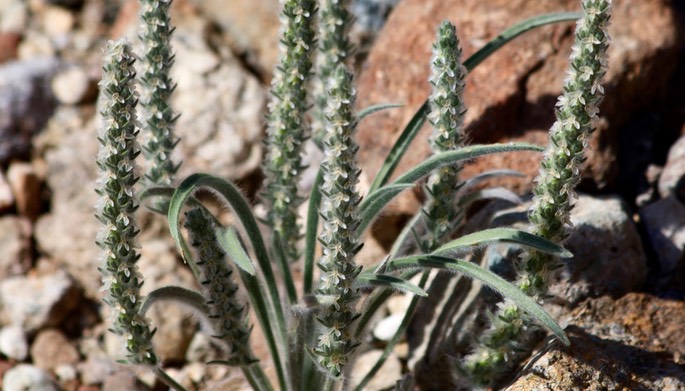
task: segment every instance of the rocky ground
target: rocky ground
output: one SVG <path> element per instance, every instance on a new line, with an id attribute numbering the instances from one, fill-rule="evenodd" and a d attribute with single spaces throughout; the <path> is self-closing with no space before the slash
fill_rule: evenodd
<path id="1" fill-rule="evenodd" d="M 103 42 L 123 35 L 135 39 L 137 5 L 135 0 L 0 0 L 0 372 L 3 390 L 140 390 L 163 389 L 149 373 L 116 364 L 121 344 L 106 331 L 94 239 L 99 225 L 93 216 L 97 117 L 95 107 Z M 552 343 L 542 346 L 509 387 L 516 390 L 615 389 L 685 390 L 685 153 L 685 9 L 678 1 L 615 0 L 607 91 L 596 131 L 573 221 L 577 229 L 567 243 L 576 256 L 560 276 L 554 292 L 558 300 L 548 307 L 566 327 L 573 343 L 567 350 Z M 176 126 L 181 139 L 176 157 L 184 162 L 179 176 L 206 171 L 235 180 L 253 197 L 260 183 L 261 140 L 270 71 L 277 58 L 277 0 L 228 1 L 214 0 L 175 0 L 173 8 L 176 91 L 173 104 L 182 115 Z M 364 187 L 404 125 L 430 92 L 427 80 L 430 46 L 437 23 L 446 18 L 455 23 L 467 57 L 512 23 L 535 14 L 579 8 L 576 0 L 529 2 L 522 0 L 402 0 L 374 41 L 374 37 L 393 1 L 355 1 L 358 22 L 353 35 L 361 45 L 358 66 L 359 107 L 380 103 L 405 103 L 405 107 L 372 116 L 359 127 Z M 571 22 L 543 28 L 522 36 L 479 66 L 467 79 L 467 127 L 471 141 L 480 143 L 520 140 L 544 144 L 563 79 L 573 31 Z M 208 336 L 182 310 L 164 307 L 152 309 L 156 349 L 171 374 L 192 390 L 247 389 L 238 372 L 202 364 L 218 355 Z M 194 285 L 192 275 L 180 261 L 160 220 L 142 212 L 141 269 L 146 278 L 144 293 L 167 284 Z M 399 226 L 419 206 L 419 189 L 396 202 L 367 243 L 365 259 L 377 259 Z M 464 170 L 467 176 L 493 167 L 518 169 L 528 178 L 496 183 L 526 194 L 539 163 L 538 155 L 518 153 L 475 161 Z M 369 390 L 389 388 L 399 376 L 418 343 L 410 339 L 399 347 Z M 375 329 L 371 347 L 383 346 L 406 302 L 400 295 L 389 303 L 386 316 Z M 423 134 L 400 167 L 400 171 L 424 158 L 429 151 Z M 359 358 L 363 368 L 380 353 L 372 348 Z M 498 260 L 507 248 L 491 248 L 491 257 Z M 257 353 L 265 357 L 265 348 L 257 346 Z"/>

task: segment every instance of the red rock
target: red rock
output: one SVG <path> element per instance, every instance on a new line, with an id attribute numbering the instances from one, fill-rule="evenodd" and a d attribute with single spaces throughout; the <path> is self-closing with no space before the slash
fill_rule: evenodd
<path id="1" fill-rule="evenodd" d="M 21 39 L 21 35 L 16 32 L 4 32 L 0 31 L 0 63 L 2 63 L 11 60 L 16 59 L 17 55 L 17 48 Z"/>
<path id="2" fill-rule="evenodd" d="M 381 103 L 404 103 L 405 107 L 375 114 L 361 123 L 359 128 L 360 158 L 368 180 L 372 179 L 400 132 L 429 94 L 428 76 L 431 47 L 438 24 L 445 18 L 456 24 L 465 59 L 505 29 L 522 20 L 544 13 L 577 10 L 580 2 L 573 0 L 559 0 L 539 2 L 520 0 L 405 0 L 398 5 L 378 38 L 358 81 L 358 107 L 362 108 Z M 526 33 L 505 46 L 476 68 L 466 79 L 467 131 L 472 143 L 524 141 L 545 145 L 548 131 L 554 119 L 553 110 L 564 79 L 573 38 L 573 23 L 565 22 Z M 586 175 L 598 188 L 611 185 L 615 175 L 615 156 L 618 132 L 634 111 L 666 87 L 675 67 L 680 40 L 673 8 L 667 0 L 652 1 L 624 0 L 615 2 L 611 29 L 610 64 L 606 86 L 607 95 L 601 109 L 602 121 L 592 140 Z M 464 171 L 465 177 L 492 168 L 512 168 L 523 172 L 529 177 L 523 180 L 505 180 L 504 184 L 520 192 L 531 190 L 531 180 L 537 172 L 541 155 L 530 153 L 511 153 L 498 155 L 473 162 Z M 402 172 L 420 162 L 430 153 L 427 140 L 431 130 L 426 126 L 396 171 Z M 402 198 L 394 206 L 394 213 L 412 213 L 418 205 L 416 196 Z"/>

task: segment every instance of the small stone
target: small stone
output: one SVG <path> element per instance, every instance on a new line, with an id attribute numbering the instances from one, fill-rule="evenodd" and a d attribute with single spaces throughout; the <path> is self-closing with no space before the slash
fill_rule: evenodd
<path id="1" fill-rule="evenodd" d="M 43 28 L 46 33 L 51 36 L 58 36 L 68 34 L 72 29 L 75 22 L 75 17 L 73 13 L 64 8 L 56 6 L 47 6 L 43 13 Z"/>
<path id="2" fill-rule="evenodd" d="M 393 314 L 379 321 L 373 330 L 373 336 L 377 339 L 381 341 L 389 341 L 393 338 L 399 327 L 404 317 L 404 313 L 396 313 L 398 314 Z"/>
<path id="3" fill-rule="evenodd" d="M 86 361 L 78 363 L 76 367 L 80 375 L 81 382 L 85 385 L 93 385 L 102 384 L 111 375 L 117 371 L 117 364 L 110 360 L 105 358 L 89 357 Z"/>
<path id="4" fill-rule="evenodd" d="M 644 207 L 640 211 L 640 216 L 644 223 L 647 231 L 648 237 L 658 257 L 659 269 L 659 274 L 663 276 L 667 276 L 673 273 L 681 266 L 683 254 L 685 246 L 685 225 L 682 224 L 685 220 L 685 206 L 676 199 L 674 195 L 670 195 Z"/>
<path id="5" fill-rule="evenodd" d="M 28 343 L 26 334 L 20 326 L 16 325 L 10 325 L 0 329 L 0 353 L 11 359 L 21 362 L 27 358 L 28 354 Z"/>
<path id="6" fill-rule="evenodd" d="M 685 201 L 685 136 L 681 136 L 671 147 L 668 154 L 667 160 L 659 177 L 658 184 L 658 191 L 662 198 L 666 198 L 670 195 L 673 195 L 682 202 Z"/>
<path id="7" fill-rule="evenodd" d="M 32 263 L 31 224 L 26 218 L 13 216 L 8 216 L 0 217 L 0 255 L 0 280 L 13 276 L 25 274 L 30 268 Z"/>
<path id="8" fill-rule="evenodd" d="M 7 371 L 4 376 L 2 383 L 2 389 L 8 391 L 35 391 L 57 391 L 58 389 L 55 384 L 46 372 L 34 366 L 27 364 L 20 364 Z"/>
<path id="9" fill-rule="evenodd" d="M 4 165 L 13 158 L 28 157 L 30 148 L 32 136 L 44 127 L 54 108 L 54 100 L 48 84 L 50 78 L 56 67 L 57 61 L 52 58 L 43 58 L 23 61 L 14 61 L 0 65 L 0 165 Z"/>
<path id="10" fill-rule="evenodd" d="M 73 309 L 79 304 L 81 297 L 79 292 L 72 279 L 64 271 L 59 271 L 53 274 L 41 276 L 18 276 L 8 278 L 0 282 L 0 299 L 4 305 L 4 313 L 12 323 L 21 325 L 27 333 L 32 333 L 46 327 L 58 326 L 69 313 Z"/>
<path id="11" fill-rule="evenodd" d="M 144 384 L 130 371 L 118 371 L 105 380 L 102 386 L 102 391 L 119 391 L 123 390 L 132 391 L 149 391 L 150 389 Z"/>
<path id="12" fill-rule="evenodd" d="M 14 206 L 15 202 L 14 196 L 12 192 L 11 187 L 6 177 L 0 169 L 0 215 L 7 212 L 9 210 Z"/>
<path id="13" fill-rule="evenodd" d="M 398 358 L 392 353 L 386 360 L 384 364 L 363 390 L 373 391 L 377 391 L 394 388 L 395 382 L 401 377 L 402 366 Z M 374 350 L 361 354 L 354 363 L 354 369 L 351 371 L 352 375 L 352 382 L 355 386 L 359 384 L 368 372 L 370 368 L 374 366 L 383 353 L 381 350 Z"/>
<path id="14" fill-rule="evenodd" d="M 32 164 L 23 162 L 13 162 L 8 169 L 7 177 L 15 197 L 17 210 L 20 214 L 27 217 L 32 220 L 36 219 L 40 213 L 42 200 L 41 197 L 42 185 L 42 181 L 37 174 Z"/>
<path id="15" fill-rule="evenodd" d="M 15 59 L 17 58 L 18 45 L 21 40 L 21 34 L 15 32 L 11 32 L 5 31 L 0 30 L 0 63 Z"/>
<path id="16" fill-rule="evenodd" d="M 57 329 L 47 329 L 39 332 L 34 341 L 31 347 L 31 355 L 34 365 L 49 372 L 54 372 L 56 368 L 62 365 L 76 365 L 79 361 L 80 356 L 76 349 L 61 331 Z"/>
<path id="17" fill-rule="evenodd" d="M 25 31 L 28 18 L 28 9 L 25 1 L 21 0 L 10 1 L 3 1 L 0 5 L 0 31 L 19 33 Z"/>
<path id="18" fill-rule="evenodd" d="M 87 73 L 83 68 L 74 66 L 64 70 L 56 74 L 52 81 L 51 87 L 56 98 L 63 104 L 74 104 L 83 103 L 87 98 L 91 98 L 95 96 L 95 83 L 89 78 Z"/>
<path id="19" fill-rule="evenodd" d="M 59 364 L 54 370 L 55 374 L 60 381 L 72 381 L 77 379 L 77 373 L 76 369 L 74 365 L 64 364 Z"/>

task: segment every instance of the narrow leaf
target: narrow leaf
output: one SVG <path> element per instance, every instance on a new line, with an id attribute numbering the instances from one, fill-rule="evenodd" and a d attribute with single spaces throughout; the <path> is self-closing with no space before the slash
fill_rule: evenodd
<path id="1" fill-rule="evenodd" d="M 197 292 L 184 288 L 176 286 L 166 286 L 154 290 L 147 295 L 140 308 L 139 313 L 141 315 L 145 315 L 151 306 L 156 303 L 162 301 L 172 301 L 189 306 L 205 316 L 206 318 L 208 315 L 208 310 L 206 306 L 206 302 L 203 296 Z"/>
<path id="2" fill-rule="evenodd" d="M 438 256 L 428 255 L 421 255 L 401 258 L 391 261 L 388 269 L 421 268 L 436 268 L 458 272 L 466 276 L 480 281 L 499 293 L 504 297 L 513 301 L 517 306 L 530 315 L 546 327 L 568 347 L 570 342 L 563 330 L 545 310 L 529 297 L 514 285 L 488 270 L 467 261 L 446 258 Z"/>
<path id="3" fill-rule="evenodd" d="M 368 273 L 362 273 L 357 277 L 358 283 L 376 286 L 382 286 L 405 292 L 410 292 L 422 297 L 424 297 L 428 295 L 426 291 L 407 281 L 401 278 L 382 274 Z"/>
<path id="4" fill-rule="evenodd" d="M 548 240 L 536 235 L 520 230 L 509 228 L 492 228 L 465 235 L 442 246 L 433 252 L 432 255 L 442 255 L 463 253 L 472 247 L 501 242 L 518 244 L 530 248 L 564 258 L 568 258 L 573 257 L 573 254 L 564 248 Z"/>
<path id="5" fill-rule="evenodd" d="M 357 118 L 358 123 L 368 116 L 377 112 L 388 109 L 395 108 L 403 107 L 403 104 L 379 104 L 377 105 L 373 105 L 362 110 L 357 113 Z"/>
<path id="6" fill-rule="evenodd" d="M 216 238 L 219 245 L 237 266 L 247 273 L 254 276 L 256 271 L 254 266 L 243 246 L 234 227 L 230 227 L 225 228 L 220 226 L 216 226 L 215 229 Z"/>
<path id="7" fill-rule="evenodd" d="M 363 231 L 392 199 L 405 189 L 412 186 L 402 186 L 412 184 L 430 173 L 435 169 L 462 161 L 490 154 L 504 152 L 521 151 L 525 150 L 530 151 L 543 151 L 543 148 L 532 144 L 524 143 L 510 143 L 506 144 L 475 145 L 469 146 L 457 150 L 444 152 L 434 155 L 400 176 L 391 184 L 370 193 L 368 197 L 361 202 L 360 209 L 361 223 L 358 229 L 360 235 Z"/>
<path id="8" fill-rule="evenodd" d="M 468 206 L 477 201 L 491 199 L 503 200 L 518 205 L 522 204 L 523 200 L 515 193 L 503 187 L 496 187 L 494 188 L 489 188 L 470 192 L 459 198 L 458 205 L 463 208 Z"/>

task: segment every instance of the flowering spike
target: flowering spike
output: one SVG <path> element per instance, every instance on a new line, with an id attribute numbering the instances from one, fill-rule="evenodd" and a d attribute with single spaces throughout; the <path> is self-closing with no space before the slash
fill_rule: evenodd
<path id="1" fill-rule="evenodd" d="M 350 0 L 323 0 L 319 10 L 319 51 L 316 59 L 317 65 L 316 78 L 313 83 L 314 93 L 314 116 L 313 133 L 315 138 L 321 141 L 324 136 L 325 111 L 327 100 L 325 86 L 332 77 L 334 72 L 338 65 L 346 63 L 351 54 L 352 48 L 348 34 L 353 18 L 349 10 Z"/>
<path id="2" fill-rule="evenodd" d="M 101 270 L 103 285 L 107 289 L 105 301 L 113 307 L 113 332 L 125 337 L 129 360 L 133 363 L 152 365 L 158 362 L 151 345 L 152 334 L 147 319 L 139 315 L 140 301 L 139 289 L 142 284 L 142 277 L 138 271 L 136 263 L 139 256 L 136 251 L 135 237 L 138 231 L 133 217 L 138 204 L 134 197 L 133 189 L 139 178 L 136 174 L 135 158 L 139 153 L 136 137 L 138 133 L 135 109 L 137 100 L 132 86 L 135 75 L 133 64 L 135 60 L 128 42 L 121 41 L 109 42 L 104 61 L 103 76 L 100 86 L 99 110 L 102 116 L 102 124 L 98 138 L 101 144 L 97 160 L 101 173 L 97 192 L 100 197 L 96 209 L 97 217 L 104 225 L 98 235 L 97 244 L 103 249 Z"/>
<path id="3" fill-rule="evenodd" d="M 171 50 L 170 39 L 173 29 L 170 23 L 169 14 L 170 0 L 141 0 L 141 6 L 140 17 L 142 22 L 140 38 L 143 44 L 145 52 L 142 57 L 141 94 L 140 100 L 143 114 L 142 129 L 147 141 L 143 147 L 144 154 L 150 165 L 145 178 L 153 185 L 170 185 L 179 166 L 174 164 L 170 157 L 178 139 L 174 134 L 174 123 L 177 118 L 170 105 L 170 98 L 175 86 L 170 77 L 170 70 L 175 60 Z"/>
<path id="4" fill-rule="evenodd" d="M 286 257 L 292 262 L 298 258 L 297 244 L 300 238 L 300 229 L 297 220 L 297 210 L 302 201 L 298 193 L 298 183 L 303 166 L 301 160 L 302 144 L 308 135 L 305 114 L 308 108 L 306 89 L 312 66 L 311 55 L 315 39 L 313 23 L 316 8 L 314 0 L 282 0 L 280 62 L 276 68 L 271 88 L 272 97 L 269 107 L 266 148 L 264 194 L 265 198 L 271 203 L 267 220 L 283 243 Z"/>
<path id="5" fill-rule="evenodd" d="M 355 306 L 359 296 L 358 289 L 354 287 L 355 280 L 362 269 L 354 264 L 354 257 L 360 248 L 356 234 L 360 220 L 358 208 L 360 197 L 356 189 L 360 172 L 357 166 L 356 155 L 358 147 L 354 139 L 355 120 L 352 113 L 355 94 L 352 83 L 352 76 L 343 65 L 338 65 L 328 86 L 328 92 L 324 144 L 324 158 L 322 165 L 324 176 L 322 187 L 323 194 L 321 208 L 323 227 L 320 239 L 323 246 L 323 254 L 319 262 L 321 273 L 319 286 L 317 291 L 320 296 L 331 298 L 322 307 L 318 319 L 322 327 L 314 352 L 318 357 L 319 364 L 326 369 L 334 377 L 339 377 L 350 356 L 358 344 L 351 336 L 351 325 L 357 317 Z"/>
<path id="6" fill-rule="evenodd" d="M 611 0 L 582 0 L 584 15 L 577 23 L 569 70 L 563 86 L 564 93 L 558 100 L 556 112 L 557 120 L 550 130 L 550 141 L 544 155 L 534 191 L 535 195 L 529 213 L 529 218 L 536 234 L 558 243 L 566 239 L 566 230 L 570 225 L 570 212 L 575 194 L 573 190 L 580 179 L 580 171 L 588 138 L 593 129 L 592 122 L 598 112 L 598 106 L 603 96 L 603 90 L 600 83 L 606 71 L 606 52 L 609 41 L 607 30 L 610 16 Z M 485 385 L 494 381 L 516 362 L 512 358 L 528 350 L 523 348 L 530 333 L 520 331 L 532 326 L 528 317 L 512 303 L 499 307 L 488 329 L 479 339 L 479 344 L 473 353 L 465 358 L 463 367 L 477 384 Z M 558 262 L 553 256 L 536 252 L 523 255 L 517 266 L 518 287 L 528 295 L 540 299 L 545 296 L 553 272 L 558 269 Z"/>
<path id="7" fill-rule="evenodd" d="M 464 82 L 467 72 L 461 61 L 461 52 L 455 26 L 445 20 L 438 28 L 437 41 L 433 46 L 433 55 L 431 61 L 431 75 L 430 79 L 433 89 L 430 99 L 431 111 L 429 118 L 433 127 L 431 145 L 434 153 L 442 152 L 456 149 L 463 145 L 463 123 L 466 110 L 463 99 Z M 436 249 L 461 221 L 462 213 L 456 206 L 454 194 L 463 185 L 459 178 L 460 165 L 442 167 L 430 176 L 425 190 L 429 196 L 424 211 L 427 221 L 427 233 L 423 240 L 423 248 L 429 251 Z"/>
<path id="8" fill-rule="evenodd" d="M 249 339 L 251 331 L 247 318 L 247 306 L 239 300 L 237 296 L 238 286 L 231 277 L 233 271 L 226 259 L 226 254 L 217 243 L 214 231 L 214 221 L 202 210 L 198 208 L 187 211 L 185 227 L 189 230 L 191 244 L 196 250 L 198 257 L 196 264 L 199 274 L 198 279 L 201 283 L 208 310 L 208 316 L 212 321 L 212 325 L 215 336 L 227 345 L 227 350 L 231 356 L 228 361 L 241 365 L 246 365 L 257 361 L 252 352 L 249 345 Z"/>

